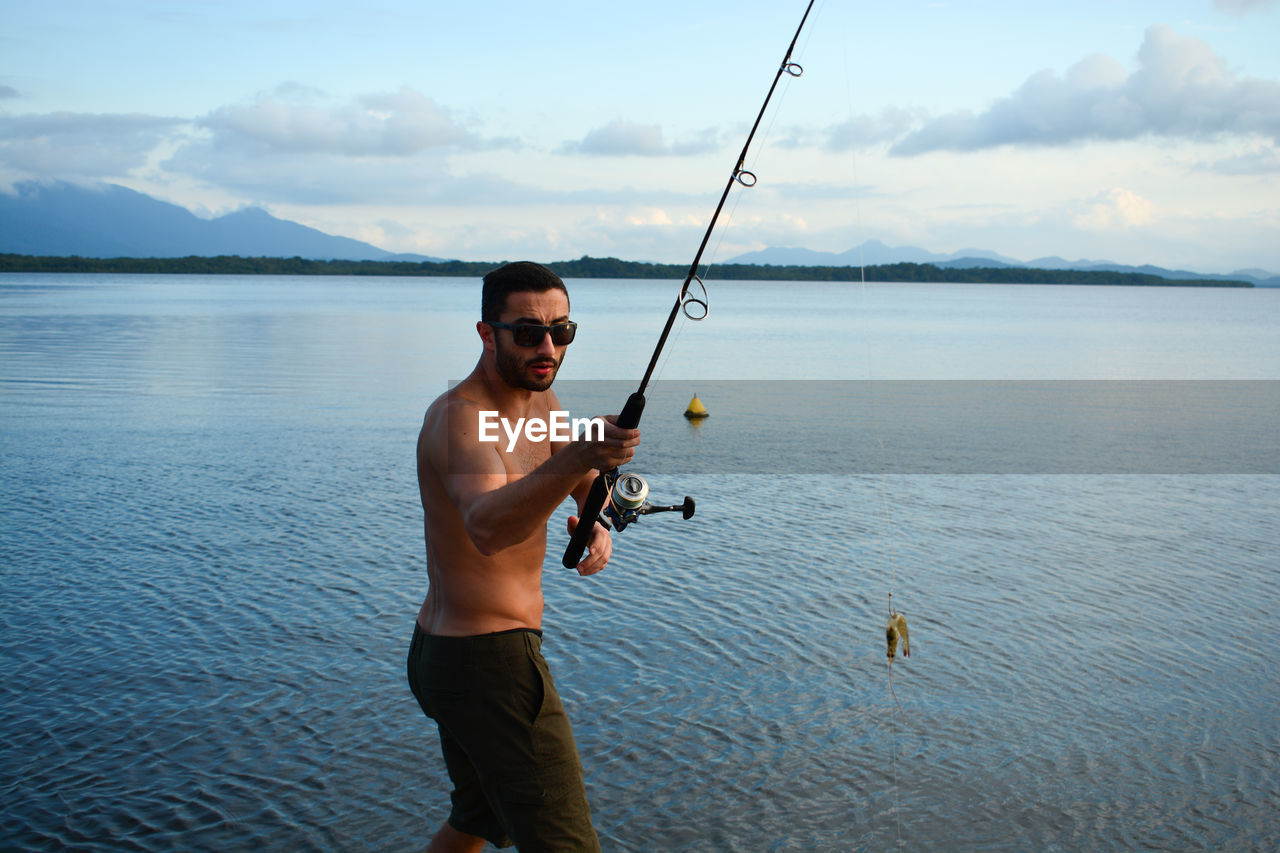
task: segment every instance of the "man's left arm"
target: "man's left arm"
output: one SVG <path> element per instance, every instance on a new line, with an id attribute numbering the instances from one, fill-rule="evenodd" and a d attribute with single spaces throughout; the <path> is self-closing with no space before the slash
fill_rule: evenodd
<path id="1" fill-rule="evenodd" d="M 586 555 L 577 568 L 580 574 L 584 576 L 593 574 L 603 569 L 611 556 L 612 550 L 611 532 L 599 520 L 595 520 L 592 532 L 588 540 Z M 567 526 L 569 535 L 572 536 L 579 522 L 579 518 L 591 487 L 597 475 L 597 471 L 593 470 L 570 493 L 577 505 L 579 516 L 570 515 Z"/>
<path id="2" fill-rule="evenodd" d="M 592 533 L 588 540 L 586 555 L 577 568 L 580 575 L 585 576 L 599 572 L 604 568 L 612 553 L 611 531 L 602 523 L 595 521 Z M 574 500 L 579 514 L 569 516 L 567 528 L 571 537 L 579 522 L 582 511 L 590 490 L 598 474 L 597 469 L 591 469 L 569 493 Z M 570 441 L 552 441 L 551 448 L 554 454 L 569 445 Z M 555 410 L 560 410 L 560 404 L 553 391 L 549 391 L 551 405 Z"/>

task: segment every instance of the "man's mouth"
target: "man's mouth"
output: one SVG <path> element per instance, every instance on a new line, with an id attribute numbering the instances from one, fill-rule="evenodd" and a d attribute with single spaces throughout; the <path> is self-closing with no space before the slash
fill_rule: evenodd
<path id="1" fill-rule="evenodd" d="M 552 372 L 556 366 L 555 361 L 540 361 L 529 364 L 530 369 L 536 374 L 540 376 L 545 376 Z"/>

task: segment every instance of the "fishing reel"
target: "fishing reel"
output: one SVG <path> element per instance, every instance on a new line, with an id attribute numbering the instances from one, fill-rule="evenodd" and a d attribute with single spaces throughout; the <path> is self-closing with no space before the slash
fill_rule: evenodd
<path id="1" fill-rule="evenodd" d="M 618 531 L 624 530 L 628 525 L 637 521 L 639 516 L 662 512 L 681 511 L 684 519 L 689 519 L 695 512 L 695 501 L 687 495 L 682 504 L 666 506 L 654 505 L 648 501 L 649 486 L 643 477 L 633 473 L 620 474 L 616 468 L 603 474 L 609 499 L 601 514 L 601 520 L 605 521 Z"/>

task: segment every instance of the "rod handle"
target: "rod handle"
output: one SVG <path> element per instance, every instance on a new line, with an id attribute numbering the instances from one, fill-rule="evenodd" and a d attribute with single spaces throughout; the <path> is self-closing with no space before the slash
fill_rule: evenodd
<path id="1" fill-rule="evenodd" d="M 592 530 L 605 503 L 607 488 L 604 472 L 597 474 L 579 517 L 579 522 L 563 555 L 562 564 L 567 568 L 576 568 L 580 562 Z M 617 420 L 617 426 L 627 429 L 634 429 L 639 423 L 645 404 L 645 397 L 641 392 L 637 392 L 630 395 Z"/>

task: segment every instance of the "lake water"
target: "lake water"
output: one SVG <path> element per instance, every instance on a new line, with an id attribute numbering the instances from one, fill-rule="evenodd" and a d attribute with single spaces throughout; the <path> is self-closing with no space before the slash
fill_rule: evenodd
<path id="1" fill-rule="evenodd" d="M 1280 484 L 1275 431 L 1280 360 L 1280 290 L 775 283 L 713 283 L 709 318 L 677 327 L 649 402 L 636 470 L 648 474 L 656 501 L 698 500 L 696 517 L 654 516 L 617 535 L 611 567 L 587 580 L 558 567 L 566 507 L 551 521 L 545 651 L 575 726 L 597 826 L 606 850 L 1273 850 L 1280 846 Z M 0 528 L 2 849 L 421 850 L 447 813 L 447 785 L 434 733 L 404 683 L 404 657 L 425 582 L 413 447 L 424 406 L 475 364 L 476 279 L 4 275 L 0 277 Z M 576 415 L 616 410 L 637 382 L 676 292 L 676 282 L 570 281 L 580 327 L 557 386 Z M 912 656 L 886 669 L 884 634 L 889 595 L 911 624 Z M 693 390 L 713 413 L 698 427 L 680 417 Z"/>

